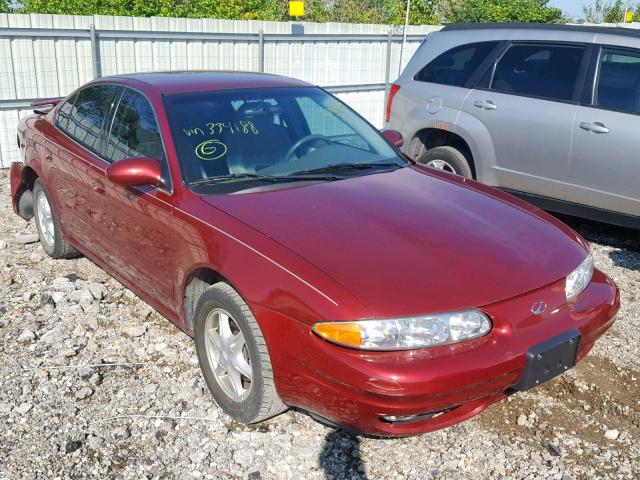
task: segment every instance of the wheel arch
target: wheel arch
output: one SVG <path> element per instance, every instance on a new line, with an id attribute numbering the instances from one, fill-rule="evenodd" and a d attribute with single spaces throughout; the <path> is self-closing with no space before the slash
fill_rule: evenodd
<path id="1" fill-rule="evenodd" d="M 415 160 L 426 151 L 433 148 L 443 146 L 449 146 L 458 149 L 466 158 L 471 168 L 474 179 L 477 178 L 475 161 L 472 149 L 469 144 L 462 136 L 455 132 L 439 128 L 432 127 L 428 127 L 420 130 L 415 133 L 411 140 L 408 153 L 411 158 Z"/>
<path id="2" fill-rule="evenodd" d="M 200 297 L 206 288 L 214 284 L 222 281 L 227 283 L 240 293 L 232 283 L 220 272 L 212 266 L 208 265 L 201 265 L 193 268 L 185 278 L 182 287 L 182 313 L 184 317 L 185 326 L 189 332 L 193 332 L 193 320 L 196 306 Z"/>
<path id="3" fill-rule="evenodd" d="M 22 182 L 26 185 L 29 190 L 33 190 L 34 183 L 39 177 L 39 175 L 33 167 L 29 166 L 25 166 L 22 171 Z"/>
<path id="4" fill-rule="evenodd" d="M 33 218 L 34 212 L 34 207 L 33 190 L 35 182 L 39 177 L 38 172 L 30 166 L 23 166 L 22 170 L 20 173 L 19 184 L 15 190 L 13 202 L 14 202 L 15 208 L 19 216 L 26 220 Z"/>

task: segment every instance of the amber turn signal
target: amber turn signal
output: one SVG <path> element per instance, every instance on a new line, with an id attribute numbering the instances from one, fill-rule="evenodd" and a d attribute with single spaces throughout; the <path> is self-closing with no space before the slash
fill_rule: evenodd
<path id="1" fill-rule="evenodd" d="M 356 347 L 361 347 L 362 343 L 360 328 L 357 323 L 338 322 L 334 323 L 322 323 L 314 325 L 313 330 L 314 332 L 325 339 L 339 344 Z"/>

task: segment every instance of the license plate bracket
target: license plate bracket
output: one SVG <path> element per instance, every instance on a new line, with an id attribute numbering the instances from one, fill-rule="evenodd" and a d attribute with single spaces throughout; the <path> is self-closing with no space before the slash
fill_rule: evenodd
<path id="1" fill-rule="evenodd" d="M 575 365 L 576 363 L 581 337 L 580 331 L 576 329 L 572 329 L 568 331 L 537 344 L 530 348 L 526 354 L 526 363 L 520 379 L 518 383 L 511 388 L 517 391 L 524 391 L 539 385 L 559 375 Z"/>

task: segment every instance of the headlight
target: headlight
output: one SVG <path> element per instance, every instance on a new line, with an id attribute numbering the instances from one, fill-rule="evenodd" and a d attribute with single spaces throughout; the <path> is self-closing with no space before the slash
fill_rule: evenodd
<path id="1" fill-rule="evenodd" d="M 313 331 L 326 340 L 345 346 L 366 350 L 394 350 L 415 349 L 455 343 L 482 336 L 489 332 L 491 328 L 491 323 L 488 317 L 478 310 L 466 310 L 453 312 L 404 318 L 379 320 L 364 320 L 349 322 L 334 322 L 318 323 L 313 326 Z"/>
<path id="2" fill-rule="evenodd" d="M 591 280 L 593 272 L 594 266 L 593 258 L 591 253 L 589 253 L 582 263 L 572 272 L 566 277 L 565 292 L 567 301 L 574 299 L 576 297 L 587 287 Z"/>

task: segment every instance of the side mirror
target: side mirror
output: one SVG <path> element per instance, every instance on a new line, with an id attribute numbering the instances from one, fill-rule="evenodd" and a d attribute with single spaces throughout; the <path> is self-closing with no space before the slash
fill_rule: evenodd
<path id="1" fill-rule="evenodd" d="M 386 128 L 381 130 L 381 132 L 385 138 L 389 141 L 395 146 L 399 148 L 403 146 L 404 140 L 402 135 L 399 131 L 392 129 L 388 129 Z"/>
<path id="2" fill-rule="evenodd" d="M 107 178 L 114 183 L 124 186 L 159 185 L 161 182 L 161 164 L 159 160 L 145 157 L 134 157 L 120 160 L 112 164 L 107 168 L 106 173 Z"/>

